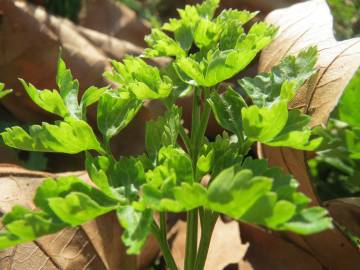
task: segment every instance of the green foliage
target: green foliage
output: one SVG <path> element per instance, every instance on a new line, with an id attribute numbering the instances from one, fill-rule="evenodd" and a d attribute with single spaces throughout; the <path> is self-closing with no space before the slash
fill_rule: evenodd
<path id="1" fill-rule="evenodd" d="M 145 57 L 170 56 L 172 61 L 164 70 L 152 66 L 139 57 L 128 56 L 121 62 L 112 61 L 113 70 L 104 75 L 118 85 L 115 89 L 90 87 L 79 100 L 79 86 L 62 60 L 58 62 L 57 84 L 59 90 L 38 90 L 30 84 L 23 82 L 25 89 L 34 102 L 40 107 L 64 119 L 55 123 L 31 126 L 28 132 L 19 127 L 10 128 L 1 134 L 5 143 L 14 148 L 44 152 L 59 152 L 73 154 L 85 151 L 86 157 L 85 167 L 96 189 L 73 177 L 45 181 L 36 193 L 34 202 L 39 210 L 33 211 L 17 206 L 2 219 L 6 229 L 0 234 L 0 248 L 4 248 L 36 238 L 62 229 L 79 225 L 115 209 L 120 224 L 124 230 L 122 238 L 130 254 L 140 253 L 149 233 L 153 233 L 161 246 L 166 262 L 171 269 L 175 268 L 166 240 L 166 212 L 188 212 L 189 232 L 196 232 L 198 213 L 203 227 L 210 235 L 218 214 L 225 214 L 234 219 L 264 226 L 274 230 L 287 230 L 302 234 L 315 233 L 333 227 L 326 211 L 319 207 L 308 208 L 309 200 L 305 195 L 296 191 L 298 185 L 295 179 L 276 168 L 269 168 L 266 161 L 252 159 L 248 157 L 251 144 L 259 142 L 273 146 L 284 146 L 299 149 L 312 150 L 320 143 L 321 138 L 313 139 L 308 117 L 295 110 L 288 110 L 288 104 L 302 84 L 313 75 L 317 52 L 315 48 L 310 48 L 284 60 L 269 73 L 241 80 L 240 84 L 254 103 L 249 106 L 238 92 L 230 88 L 220 94 L 220 85 L 235 76 L 249 64 L 259 51 L 270 43 L 276 31 L 274 27 L 261 22 L 253 24 L 247 34 L 243 26 L 257 14 L 245 11 L 227 10 L 214 17 L 219 0 L 208 0 L 200 4 L 179 10 L 180 18 L 171 20 L 158 29 L 154 29 L 146 39 L 150 47 L 145 53 Z M 139 156 L 124 156 L 116 157 L 112 154 L 109 140 L 117 136 L 133 119 L 145 100 L 157 99 L 165 105 L 166 113 L 146 124 L 145 139 L 146 152 Z M 189 132 L 183 127 L 181 109 L 175 105 L 178 98 L 193 93 L 192 126 Z M 211 112 L 222 127 L 231 133 L 216 137 L 215 141 L 208 141 L 205 134 Z M 97 103 L 97 128 L 103 136 L 99 139 L 86 121 L 87 106 Z M 196 237 L 187 236 L 187 250 L 198 246 Z M 192 260 L 187 254 L 185 261 L 188 269 L 194 269 Z M 162 212 L 159 226 L 153 216 L 153 212 Z M 192 255 L 207 254 L 204 250 L 194 250 Z M 202 185 L 203 176 L 208 177 L 208 185 Z M 210 213 L 214 222 L 208 219 L 206 213 Z M 347 136 L 350 145 L 354 138 Z"/>
<path id="2" fill-rule="evenodd" d="M 310 171 L 314 180 L 319 193 L 322 199 L 327 200 L 341 197 L 356 196 L 360 196 L 360 113 L 358 103 L 360 84 L 360 71 L 358 71 L 348 85 L 333 115 L 325 129 L 317 129 L 314 131 L 323 137 L 324 141 L 319 149 L 315 158 L 309 161 Z"/>
<path id="3" fill-rule="evenodd" d="M 20 81 L 29 96 L 34 103 L 46 111 L 57 115 L 63 118 L 70 117 L 86 120 L 86 108 L 98 101 L 100 97 L 108 88 L 106 87 L 102 88 L 98 88 L 94 86 L 89 87 L 84 93 L 79 104 L 78 100 L 79 90 L 79 85 L 78 81 L 73 79 L 71 72 L 66 66 L 65 62 L 59 57 L 57 68 L 57 72 L 56 81 L 59 91 L 55 90 L 39 90 L 30 83 L 28 85 L 22 78 Z"/>
<path id="4" fill-rule="evenodd" d="M 360 19 L 359 15 L 360 7 L 360 1 L 358 0 L 349 1 L 345 0 L 327 0 L 328 3 L 331 9 L 332 13 L 334 17 L 334 26 L 337 38 L 343 39 L 347 39 L 360 34 L 359 23 L 360 25 Z"/>
<path id="5" fill-rule="evenodd" d="M 351 126 L 360 128 L 360 107 L 358 102 L 360 99 L 360 71 L 357 71 L 353 78 L 348 85 L 338 105 L 338 110 L 339 120 L 343 121 L 347 123 Z"/>

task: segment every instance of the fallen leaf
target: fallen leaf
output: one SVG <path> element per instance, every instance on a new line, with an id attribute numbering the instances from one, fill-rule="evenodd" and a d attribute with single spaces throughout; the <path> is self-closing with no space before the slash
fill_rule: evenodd
<path id="1" fill-rule="evenodd" d="M 324 269 L 314 256 L 307 250 L 293 243 L 281 238 L 277 235 L 273 233 L 245 223 L 240 223 L 240 232 L 242 241 L 250 246 L 243 260 L 248 263 L 255 270 L 289 270 L 287 269 L 296 270 L 320 270 Z M 243 270 L 240 265 L 239 269 Z"/>
<path id="2" fill-rule="evenodd" d="M 294 5 L 288 8 L 274 11 L 269 14 L 266 21 L 279 27 L 278 35 L 274 41 L 261 55 L 259 67 L 259 72 L 268 71 L 287 55 L 294 54 L 307 47 L 316 45 L 319 52 L 317 64 L 319 71 L 305 86 L 300 89 L 290 106 L 301 110 L 312 117 L 312 125 L 325 124 L 338 101 L 345 87 L 359 66 L 360 62 L 360 38 L 341 41 L 336 41 L 333 34 L 333 19 L 325 0 L 313 0 Z M 283 234 L 287 239 L 311 253 L 326 269 L 356 269 L 360 262 L 360 254 L 356 249 L 339 230 L 335 229 L 306 237 L 302 237 L 291 234 Z M 307 171 L 306 154 L 302 151 L 284 148 L 273 148 L 261 145 L 258 149 L 259 156 L 268 159 L 271 165 L 281 167 L 287 172 L 291 173 L 300 183 L 300 190 L 310 196 L 314 205 L 321 204 L 312 185 L 311 179 Z"/>
<path id="3" fill-rule="evenodd" d="M 78 26 L 77 31 L 85 37 L 97 48 L 98 48 L 104 53 L 111 59 L 123 59 L 126 54 L 131 55 L 139 55 L 143 53 L 143 48 L 135 45 L 132 43 L 125 40 L 121 40 L 97 31 L 83 27 Z"/>
<path id="4" fill-rule="evenodd" d="M 223 270 L 226 266 L 240 263 L 246 252 L 248 245 L 246 244 L 242 244 L 240 238 L 238 221 L 223 222 L 219 217 L 215 225 L 204 270 Z M 186 227 L 186 222 L 179 220 L 171 229 L 167 237 L 171 240 L 171 250 L 178 268 L 183 269 L 185 253 Z M 200 227 L 199 229 L 199 236 L 200 234 Z"/>
<path id="5" fill-rule="evenodd" d="M 14 89 L 14 94 L 9 96 L 3 103 L 6 108 L 19 120 L 30 122 L 49 119 L 48 115 L 30 101 L 18 80 L 19 77 L 30 82 L 40 89 L 46 88 L 51 89 L 55 88 L 56 64 L 60 46 L 62 49 L 62 56 L 72 71 L 75 78 L 79 79 L 82 92 L 91 85 L 103 86 L 109 83 L 102 78 L 103 70 L 111 68 L 105 55 L 76 30 L 76 26 L 66 19 L 62 19 L 47 14 L 44 9 L 24 2 L 8 0 L 2 0 L 0 4 L 0 10 L 2 17 L 0 28 L 0 45 L 2 49 L 0 53 L 0 81 L 4 82 L 10 88 Z"/>
<path id="6" fill-rule="evenodd" d="M 336 199 L 324 202 L 324 206 L 328 209 L 330 213 L 336 221 L 339 224 L 343 226 L 356 236 L 360 238 L 360 198 L 339 198 L 341 199 Z"/>
<path id="7" fill-rule="evenodd" d="M 134 11 L 117 1 L 107 0 L 88 0 L 83 2 L 83 6 L 79 16 L 79 24 L 84 27 L 96 30 L 110 36 L 126 40 L 139 46 L 145 47 L 144 36 L 150 32 L 150 24 L 139 19 Z"/>

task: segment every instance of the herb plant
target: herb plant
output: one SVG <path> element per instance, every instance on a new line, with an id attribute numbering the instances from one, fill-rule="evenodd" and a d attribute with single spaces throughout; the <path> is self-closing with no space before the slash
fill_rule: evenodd
<path id="1" fill-rule="evenodd" d="M 278 168 L 270 168 L 265 160 L 257 160 L 249 156 L 250 147 L 257 142 L 272 146 L 283 146 L 312 151 L 321 143 L 322 138 L 313 137 L 309 124 L 310 118 L 297 110 L 288 110 L 288 104 L 300 86 L 315 73 L 317 50 L 313 47 L 286 58 L 270 72 L 239 80 L 239 86 L 251 99 L 252 105 L 247 104 L 241 95 L 230 87 L 220 94 L 219 86 L 242 71 L 274 37 L 277 29 L 262 22 L 253 24 L 247 34 L 242 26 L 257 15 L 248 11 L 226 10 L 214 17 L 220 0 L 208 0 L 200 4 L 179 10 L 180 19 L 172 19 L 146 37 L 149 46 L 142 57 L 127 56 L 122 62 L 112 61 L 113 71 L 104 73 L 106 77 L 117 84 L 116 88 L 89 87 L 78 100 L 79 85 L 63 61 L 59 58 L 56 81 L 59 90 L 39 90 L 31 84 L 21 80 L 26 92 L 39 107 L 62 118 L 53 124 L 32 125 L 28 131 L 16 126 L 8 129 L 0 135 L 8 146 L 29 151 L 74 153 L 85 152 L 86 158 L 85 167 L 94 185 L 89 185 L 77 177 L 69 176 L 45 180 L 35 193 L 34 202 L 38 210 L 31 210 L 17 205 L 1 219 L 5 229 L 0 234 L 0 248 L 4 249 L 60 230 L 66 227 L 75 227 L 110 211 L 116 211 L 119 222 L 124 230 L 122 237 L 130 255 L 139 253 L 149 234 L 153 234 L 159 243 L 168 268 L 177 269 L 167 241 L 166 213 L 187 212 L 186 255 L 184 269 L 203 269 L 214 225 L 221 213 L 234 219 L 263 226 L 273 230 L 286 230 L 301 234 L 317 233 L 333 226 L 326 210 L 320 207 L 307 207 L 311 200 L 297 190 L 298 182 Z M 138 156 L 113 156 L 109 143 L 130 123 L 145 100 L 161 100 L 167 110 L 163 115 L 147 123 L 145 138 L 146 152 Z M 182 109 L 175 104 L 178 98 L 193 94 L 191 131 L 187 131 L 182 124 Z M 204 136 L 211 112 L 226 131 L 211 142 Z M 87 107 L 97 102 L 97 125 L 101 139 L 86 121 Z M 170 65 L 161 70 L 146 63 L 146 58 L 171 57 Z M 207 185 L 201 183 L 205 175 L 211 179 Z M 198 245 L 198 221 L 201 228 L 201 237 Z M 159 212 L 159 219 L 154 218 L 154 212 Z"/>

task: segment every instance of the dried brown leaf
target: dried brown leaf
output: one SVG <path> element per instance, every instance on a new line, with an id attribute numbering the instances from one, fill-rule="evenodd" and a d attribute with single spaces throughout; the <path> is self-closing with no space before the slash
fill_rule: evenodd
<path id="1" fill-rule="evenodd" d="M 275 234 L 241 222 L 240 227 L 241 240 L 249 245 L 248 250 L 244 258 L 245 262 L 248 262 L 254 270 L 289 270 L 287 269 L 296 270 L 319 270 L 324 269 L 314 256 L 307 250 L 287 240 L 282 238 Z"/>
<path id="2" fill-rule="evenodd" d="M 325 0 L 313 0 L 292 6 L 288 8 L 274 11 L 267 16 L 266 21 L 279 27 L 279 32 L 275 41 L 261 54 L 259 71 L 268 71 L 276 64 L 287 55 L 294 54 L 310 46 L 316 45 L 319 52 L 317 64 L 319 73 L 300 89 L 290 106 L 301 110 L 312 117 L 312 125 L 325 124 L 347 84 L 360 64 L 360 39 L 352 39 L 339 42 L 335 40 L 332 27 L 332 17 Z M 356 269 L 360 262 L 360 255 L 354 247 L 340 231 L 335 229 L 307 237 L 302 237 L 289 234 L 284 236 L 312 254 L 325 268 L 334 269 Z M 306 154 L 302 151 L 284 148 L 272 148 L 265 146 L 259 146 L 258 151 L 260 157 L 267 158 L 270 164 L 282 167 L 287 172 L 293 174 L 300 183 L 300 190 L 312 198 L 314 204 L 321 204 L 311 184 L 311 179 L 307 171 Z"/>
<path id="3" fill-rule="evenodd" d="M 88 0 L 83 2 L 83 7 L 80 14 L 79 24 L 87 28 L 93 29 L 104 34 L 126 40 L 139 46 L 145 47 L 144 36 L 150 32 L 150 25 L 146 22 L 139 19 L 134 11 L 117 1 L 107 0 Z"/>
<path id="4" fill-rule="evenodd" d="M 327 208 L 333 217 L 336 221 L 338 223 L 343 226 L 356 236 L 360 237 L 360 198 L 345 198 L 341 199 L 336 199 L 324 202 L 324 204 Z"/>

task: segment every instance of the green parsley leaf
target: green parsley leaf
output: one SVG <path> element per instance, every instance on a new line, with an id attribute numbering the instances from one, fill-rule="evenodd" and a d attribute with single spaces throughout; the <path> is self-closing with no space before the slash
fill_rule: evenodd
<path id="1" fill-rule="evenodd" d="M 99 152 L 104 152 L 90 126 L 84 121 L 72 118 L 68 118 L 64 121 L 59 121 L 54 125 L 43 123 L 41 126 L 37 125 L 30 126 L 28 134 L 25 130 L 18 126 L 6 129 L 1 135 L 5 144 L 11 147 L 23 150 L 31 151 L 52 152 L 75 154 L 84 151 L 91 150 L 95 150 Z"/>
<path id="2" fill-rule="evenodd" d="M 65 117 L 69 115 L 68 109 L 67 108 L 63 100 L 58 91 L 54 90 L 50 90 L 46 89 L 41 91 L 41 90 L 36 89 L 31 83 L 27 84 L 24 80 L 20 79 L 20 81 L 22 84 L 27 93 L 34 103 L 46 111 L 60 116 Z"/>
<path id="3" fill-rule="evenodd" d="M 159 29 L 152 29 L 151 34 L 145 37 L 145 42 L 152 48 L 149 48 L 145 49 L 145 54 L 147 57 L 170 56 L 180 57 L 186 55 L 186 52 L 182 49 L 181 45 Z"/>
<path id="4" fill-rule="evenodd" d="M 227 91 L 220 95 L 216 92 L 213 92 L 209 101 L 216 120 L 226 130 L 230 131 L 238 136 L 239 140 L 243 140 L 243 134 L 241 116 L 241 111 L 243 107 L 248 107 L 242 96 L 229 87 Z"/>
<path id="5" fill-rule="evenodd" d="M 97 115 L 97 124 L 100 131 L 106 139 L 108 141 L 114 136 L 118 134 L 122 130 L 132 121 L 141 107 L 142 102 L 138 99 L 132 93 L 120 91 L 116 92 L 108 92 L 102 95 L 99 101 Z"/>
<path id="6" fill-rule="evenodd" d="M 149 155 L 156 155 L 162 146 L 175 146 L 177 141 L 180 125 L 181 114 L 181 110 L 178 106 L 173 105 L 170 110 L 166 112 L 163 116 L 158 117 L 156 120 L 152 120 L 148 121 L 146 125 L 145 140 L 146 150 Z"/>
<path id="7" fill-rule="evenodd" d="M 280 64 L 272 68 L 271 72 L 260 74 L 253 78 L 245 78 L 239 81 L 239 83 L 246 93 L 251 97 L 254 104 L 260 107 L 269 106 L 280 98 L 289 102 L 294 96 L 296 92 L 304 83 L 308 79 L 316 72 L 315 65 L 317 58 L 317 51 L 316 47 L 311 47 L 302 51 L 296 56 L 289 56 L 282 60 Z"/>
<path id="8" fill-rule="evenodd" d="M 108 79 L 117 83 L 121 86 L 121 88 L 133 93 L 139 100 L 152 99 L 160 99 L 168 97 L 172 89 L 172 84 L 170 78 L 165 76 L 162 78 L 158 69 L 147 64 L 139 58 L 128 56 L 126 56 L 122 63 L 116 61 L 112 61 L 113 69 L 113 73 L 105 72 L 105 75 Z"/>
<path id="9" fill-rule="evenodd" d="M 153 221 L 152 212 L 151 210 L 147 209 L 141 212 L 136 210 L 131 206 L 125 206 L 117 209 L 117 216 L 119 221 L 121 225 L 124 230 L 122 237 L 123 241 L 128 248 L 127 251 L 128 254 L 139 254 L 147 239 L 150 233 L 151 225 Z"/>

